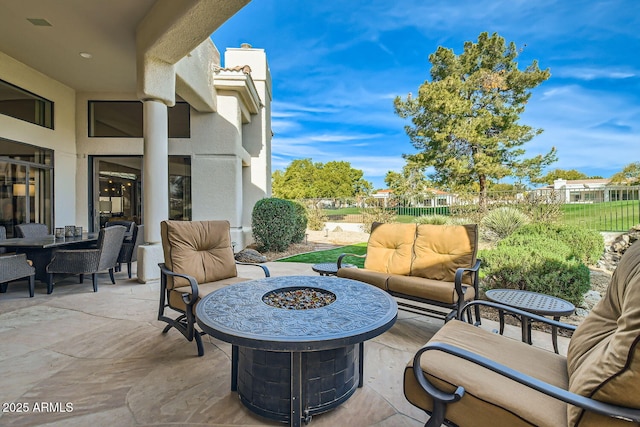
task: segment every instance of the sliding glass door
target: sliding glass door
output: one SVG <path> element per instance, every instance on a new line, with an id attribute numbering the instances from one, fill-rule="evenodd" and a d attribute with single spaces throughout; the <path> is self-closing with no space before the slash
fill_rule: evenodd
<path id="1" fill-rule="evenodd" d="M 93 231 L 100 229 L 109 221 L 118 220 L 131 220 L 141 225 L 143 215 L 142 156 L 94 156 L 91 163 L 93 172 L 92 173 L 91 222 Z M 169 219 L 184 220 L 191 220 L 191 163 L 189 157 L 181 156 L 170 156 L 168 165 L 169 169 Z"/>

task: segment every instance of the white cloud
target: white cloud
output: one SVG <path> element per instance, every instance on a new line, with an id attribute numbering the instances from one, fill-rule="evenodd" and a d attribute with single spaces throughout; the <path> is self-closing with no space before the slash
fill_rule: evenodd
<path id="1" fill-rule="evenodd" d="M 559 67 L 554 70 L 553 75 L 562 78 L 573 78 L 586 81 L 598 79 L 625 79 L 637 77 L 639 73 L 632 71 L 628 71 L 617 69 L 612 69 L 604 67 L 599 68 L 569 67 Z"/>

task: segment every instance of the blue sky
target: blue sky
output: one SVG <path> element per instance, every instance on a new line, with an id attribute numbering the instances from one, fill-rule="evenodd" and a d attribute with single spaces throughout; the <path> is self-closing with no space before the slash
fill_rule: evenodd
<path id="1" fill-rule="evenodd" d="M 394 115 L 393 98 L 416 92 L 429 75 L 428 56 L 441 46 L 453 49 L 456 54 L 462 53 L 464 41 L 475 41 L 481 32 L 497 33 L 524 50 L 519 59 L 521 70 L 536 58 L 541 69 L 550 68 L 551 78 L 535 89 L 520 122 L 545 131 L 524 146 L 528 156 L 545 153 L 554 145 L 558 151 L 558 161 L 549 168 L 576 169 L 588 175 L 610 176 L 629 163 L 640 160 L 640 2 L 636 0 L 569 1 L 565 0 L 428 0 L 322 0 L 253 0 L 211 36 L 220 51 L 246 43 L 266 50 L 273 81 L 272 127 L 275 135 L 272 141 L 273 170 L 284 169 L 293 159 L 310 158 L 315 162 L 346 160 L 377 188 L 385 188 L 384 177 L 389 170 L 400 171 L 405 163 L 402 154 L 416 153 L 404 130 L 405 121 Z"/>

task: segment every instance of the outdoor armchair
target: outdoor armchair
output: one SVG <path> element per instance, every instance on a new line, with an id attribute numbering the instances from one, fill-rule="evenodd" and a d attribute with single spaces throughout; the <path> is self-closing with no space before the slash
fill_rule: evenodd
<path id="1" fill-rule="evenodd" d="M 16 232 L 18 238 L 37 238 L 45 236 L 49 234 L 47 225 L 39 223 L 23 223 L 15 226 Z"/>
<path id="2" fill-rule="evenodd" d="M 80 283 L 83 283 L 84 274 L 91 274 L 94 292 L 98 291 L 97 273 L 108 270 L 111 281 L 115 285 L 114 271 L 126 229 L 122 226 L 115 226 L 101 229 L 98 238 L 97 244 L 95 248 L 90 248 L 71 250 L 57 250 L 51 262 L 46 268 L 48 274 L 47 293 L 52 293 L 54 282 L 54 274 L 62 273 L 76 275 L 80 275 Z"/>
<path id="3" fill-rule="evenodd" d="M 238 262 L 234 258 L 230 235 L 230 225 L 228 221 L 169 221 L 161 222 L 161 233 L 165 262 L 159 265 L 161 273 L 161 289 L 158 319 L 167 323 L 162 333 L 167 332 L 173 327 L 185 336 L 188 341 L 196 341 L 198 356 L 202 356 L 204 352 L 201 336 L 203 333 L 195 329 L 195 307 L 202 297 L 217 289 L 235 283 L 251 280 L 237 276 L 236 264 L 254 265 L 262 269 L 266 277 L 270 276 L 269 270 L 264 265 Z M 166 313 L 167 308 L 176 312 L 180 315 L 175 318 Z"/>
<path id="4" fill-rule="evenodd" d="M 479 301 L 469 304 L 489 306 L 555 326 L 573 330 L 566 357 L 456 320 L 446 323 L 406 366 L 404 377 L 404 393 L 409 402 L 432 415 L 426 426 L 450 425 L 471 426 L 628 426 L 640 424 L 640 258 L 640 243 L 634 243 L 622 257 L 604 296 L 577 328 L 523 311 L 489 302 Z"/>
<path id="5" fill-rule="evenodd" d="M 34 296 L 35 267 L 34 269 L 26 258 L 26 254 L 18 254 L 12 253 L 10 254 L 4 254 L 0 255 L 0 293 L 5 293 L 7 290 L 8 282 L 24 278 L 28 278 L 28 285 L 30 298 Z"/>
<path id="6" fill-rule="evenodd" d="M 449 320 L 453 318 L 461 319 L 466 311 L 467 320 L 471 321 L 471 310 L 465 310 L 466 304 L 478 297 L 478 273 L 481 262 L 477 257 L 478 237 L 478 228 L 476 224 L 458 225 L 409 224 L 399 223 L 373 223 L 364 263 L 364 268 L 342 268 L 342 261 L 347 256 L 364 257 L 360 255 L 345 254 L 339 255 L 337 276 L 365 282 L 384 290 L 397 298 L 399 307 L 409 311 Z M 476 306 L 476 321 L 480 321 L 479 310 Z"/>

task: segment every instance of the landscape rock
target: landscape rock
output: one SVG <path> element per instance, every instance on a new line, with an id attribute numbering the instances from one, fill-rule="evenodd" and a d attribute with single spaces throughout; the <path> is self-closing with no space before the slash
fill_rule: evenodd
<path id="1" fill-rule="evenodd" d="M 625 252 L 635 241 L 640 240 L 640 224 L 638 224 L 630 229 L 630 230 L 620 235 L 612 241 L 609 245 L 605 246 L 605 252 L 598 264 L 599 267 L 610 271 L 614 271 L 620 259 Z"/>
<path id="2" fill-rule="evenodd" d="M 263 263 L 267 262 L 267 258 L 256 250 L 252 249 L 243 249 L 235 255 L 235 259 L 240 262 L 257 263 Z"/>

